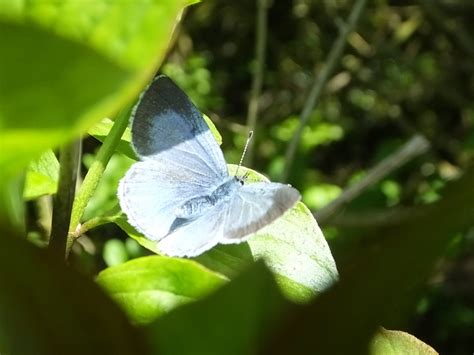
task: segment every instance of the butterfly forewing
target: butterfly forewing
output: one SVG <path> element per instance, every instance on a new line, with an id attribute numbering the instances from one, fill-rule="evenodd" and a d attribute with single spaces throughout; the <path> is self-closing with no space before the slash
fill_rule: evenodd
<path id="1" fill-rule="evenodd" d="M 152 159 L 160 163 L 165 164 L 172 160 L 180 159 L 191 170 L 210 180 L 219 181 L 223 178 L 228 176 L 226 164 L 222 153 L 202 115 L 183 92 L 168 78 L 164 76 L 158 76 L 150 85 L 141 97 L 135 110 L 132 125 L 132 142 L 138 156 L 145 160 Z"/>
<path id="2" fill-rule="evenodd" d="M 142 95 L 134 111 L 132 126 L 132 145 L 142 161 L 134 164 L 120 183 L 118 193 L 122 209 L 127 215 L 130 223 L 138 230 L 150 239 L 159 240 L 169 233 L 176 216 L 174 211 L 192 198 L 208 194 L 228 176 L 227 169 L 222 153 L 209 128 L 198 111 L 183 92 L 167 77 L 161 76 L 154 80 Z"/>

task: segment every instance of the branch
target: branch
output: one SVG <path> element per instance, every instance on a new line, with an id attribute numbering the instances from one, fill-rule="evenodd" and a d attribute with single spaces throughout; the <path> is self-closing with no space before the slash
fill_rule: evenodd
<path id="1" fill-rule="evenodd" d="M 323 221 L 325 226 L 331 226 L 341 228 L 378 228 L 392 226 L 400 224 L 406 221 L 422 215 L 419 208 L 409 207 L 398 207 L 385 210 L 378 210 L 361 213 L 344 212 L 340 214 L 333 215 L 329 220 Z"/>
<path id="2" fill-rule="evenodd" d="M 265 62 L 265 53 L 267 33 L 267 0 L 257 0 L 257 21 L 256 26 L 257 28 L 256 33 L 255 60 L 256 64 L 254 72 L 247 115 L 247 126 L 249 131 L 255 131 L 259 106 L 259 98 L 261 94 L 264 68 Z M 251 165 L 253 158 L 255 137 L 249 144 L 247 154 L 247 165 Z"/>
<path id="3" fill-rule="evenodd" d="M 66 251 L 68 255 L 77 234 L 76 233 L 77 229 L 80 228 L 80 222 L 89 201 L 96 189 L 99 183 L 105 169 L 128 124 L 131 110 L 131 106 L 121 111 L 115 121 L 114 125 L 105 139 L 97 154 L 95 159 L 85 177 L 82 185 L 74 201 L 71 220 L 69 227 L 68 245 Z"/>
<path id="4" fill-rule="evenodd" d="M 348 203 L 360 195 L 368 188 L 376 184 L 388 175 L 412 159 L 426 152 L 430 146 L 429 142 L 422 135 L 417 135 L 413 137 L 398 150 L 386 158 L 370 170 L 364 178 L 355 184 L 343 191 L 339 197 L 323 208 L 314 214 L 318 222 L 323 225 L 326 224 L 331 217 Z"/>
<path id="5" fill-rule="evenodd" d="M 304 128 L 308 123 L 311 114 L 321 95 L 323 88 L 339 62 L 346 44 L 347 37 L 354 29 L 358 20 L 359 19 L 366 4 L 367 0 L 357 0 L 350 14 L 346 25 L 341 26 L 337 40 L 334 43 L 327 57 L 326 64 L 320 72 L 314 83 L 301 113 L 299 125 L 287 148 L 285 156 L 285 166 L 283 171 L 282 180 L 284 182 L 288 180 L 295 154 L 301 138 Z"/>
<path id="6" fill-rule="evenodd" d="M 66 247 L 71 216 L 71 211 L 73 203 L 75 191 L 81 152 L 81 141 L 79 140 L 61 148 L 59 156 L 60 167 L 58 187 L 57 193 L 54 199 L 51 233 L 49 248 L 56 254 L 63 258 L 67 258 Z"/>

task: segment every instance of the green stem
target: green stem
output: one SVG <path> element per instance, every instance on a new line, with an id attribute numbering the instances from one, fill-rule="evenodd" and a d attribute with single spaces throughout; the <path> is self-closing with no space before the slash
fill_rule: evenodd
<path id="1" fill-rule="evenodd" d="M 58 185 L 58 190 L 54 200 L 52 219 L 51 235 L 49 245 L 50 250 L 63 258 L 67 257 L 66 248 L 66 244 L 68 236 L 71 213 L 74 197 L 81 151 L 81 141 L 77 140 L 61 148 L 59 156 L 60 168 L 60 173 Z"/>
<path id="2" fill-rule="evenodd" d="M 259 104 L 259 98 L 261 94 L 265 59 L 265 52 L 267 33 L 267 0 L 257 0 L 257 19 L 256 44 L 255 48 L 256 56 L 255 60 L 256 62 L 249 102 L 247 117 L 247 126 L 250 131 L 255 131 L 256 127 Z M 248 165 L 251 165 L 253 157 L 255 137 L 249 144 L 247 151 L 247 157 Z"/>
<path id="3" fill-rule="evenodd" d="M 76 236 L 78 237 L 85 233 L 91 229 L 95 228 L 102 225 L 115 222 L 116 220 L 122 216 L 121 212 L 120 214 L 109 216 L 103 216 L 91 218 L 91 219 L 83 223 L 80 227 L 76 232 Z"/>
<path id="4" fill-rule="evenodd" d="M 115 121 L 114 125 L 105 139 L 97 154 L 95 159 L 85 177 L 82 185 L 74 201 L 72 212 L 71 222 L 69 226 L 69 234 L 66 253 L 68 254 L 76 237 L 76 232 L 80 226 L 80 222 L 89 201 L 96 189 L 99 183 L 105 169 L 128 124 L 130 115 L 131 108 L 128 108 L 121 111 Z"/>
<path id="5" fill-rule="evenodd" d="M 308 122 L 312 112 L 320 97 L 324 86 L 332 74 L 342 55 L 346 44 L 347 37 L 354 29 L 368 0 L 358 0 L 355 4 L 353 8 L 346 24 L 341 27 L 337 40 L 334 43 L 327 57 L 326 64 L 319 74 L 313 85 L 302 111 L 298 128 L 287 148 L 285 159 L 285 165 L 281 181 L 287 181 L 291 170 L 294 157 L 304 129 Z"/>

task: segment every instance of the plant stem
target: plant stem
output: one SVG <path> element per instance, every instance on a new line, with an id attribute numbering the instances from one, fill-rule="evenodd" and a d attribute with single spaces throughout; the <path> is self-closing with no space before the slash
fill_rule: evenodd
<path id="1" fill-rule="evenodd" d="M 83 223 L 77 231 L 76 233 L 77 237 L 85 233 L 91 229 L 98 227 L 98 226 L 106 224 L 115 222 L 118 218 L 122 217 L 122 216 L 121 212 L 120 214 L 108 216 L 103 216 L 91 218 L 91 219 Z"/>
<path id="2" fill-rule="evenodd" d="M 121 111 L 115 121 L 114 125 L 105 139 L 97 154 L 95 159 L 85 177 L 82 185 L 74 201 L 72 212 L 71 222 L 69 226 L 69 234 L 66 253 L 69 254 L 76 235 L 76 231 L 80 226 L 80 222 L 89 201 L 96 189 L 99 183 L 105 169 L 128 124 L 130 115 L 131 107 L 128 107 Z"/>
<path id="3" fill-rule="evenodd" d="M 256 26 L 255 67 L 252 84 L 247 115 L 247 126 L 250 131 L 255 131 L 257 123 L 257 117 L 259 109 L 259 98 L 261 94 L 265 61 L 265 53 L 267 33 L 267 0 L 257 0 L 257 21 Z M 249 166 L 252 164 L 254 152 L 253 146 L 254 148 L 255 137 L 249 144 L 247 151 L 247 161 Z"/>
<path id="4" fill-rule="evenodd" d="M 341 195 L 329 204 L 314 214 L 319 224 L 323 225 L 338 211 L 368 188 L 372 186 L 380 181 L 392 172 L 414 158 L 426 152 L 430 146 L 429 142 L 421 135 L 415 135 L 398 150 L 383 160 L 374 167 L 370 169 L 366 176 L 360 181 L 343 191 Z"/>
<path id="5" fill-rule="evenodd" d="M 66 246 L 68 236 L 71 213 L 74 197 L 81 153 L 81 141 L 77 140 L 61 148 L 59 154 L 60 170 L 59 175 L 58 190 L 54 200 L 52 219 L 51 236 L 50 235 L 49 247 L 54 253 L 63 258 L 67 257 Z"/>
<path id="6" fill-rule="evenodd" d="M 323 67 L 315 81 L 302 110 L 298 127 L 287 148 L 285 156 L 285 164 L 281 181 L 286 182 L 289 176 L 294 158 L 304 128 L 308 122 L 311 114 L 321 95 L 323 88 L 339 62 L 346 44 L 347 37 L 354 29 L 358 20 L 359 19 L 366 4 L 367 0 L 358 0 L 353 7 L 346 24 L 341 26 L 337 40 L 334 43 L 328 55 L 325 66 Z"/>

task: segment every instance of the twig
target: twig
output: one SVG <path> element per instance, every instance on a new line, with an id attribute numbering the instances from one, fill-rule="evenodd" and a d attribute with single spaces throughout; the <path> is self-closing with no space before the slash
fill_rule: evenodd
<path id="1" fill-rule="evenodd" d="M 327 226 L 327 225 L 340 228 L 375 228 L 392 226 L 403 223 L 408 220 L 416 218 L 417 214 L 421 216 L 419 208 L 409 207 L 398 207 L 385 210 L 368 211 L 363 213 L 345 212 L 333 215 L 329 220 L 323 220 L 320 226 Z"/>
<path id="2" fill-rule="evenodd" d="M 59 156 L 60 166 L 58 189 L 57 193 L 54 199 L 51 233 L 49 247 L 54 253 L 63 258 L 67 257 L 66 249 L 70 220 L 76 185 L 79 164 L 81 151 L 81 141 L 79 140 L 61 148 Z"/>
<path id="3" fill-rule="evenodd" d="M 265 53 L 267 33 L 267 0 L 257 0 L 257 7 L 256 39 L 255 54 L 255 60 L 256 64 L 254 72 L 247 115 L 247 124 L 248 130 L 256 132 L 257 117 L 259 109 L 259 98 L 261 94 L 264 68 L 265 62 Z M 254 153 L 254 146 L 255 138 L 249 144 L 246 158 L 249 166 L 252 164 Z"/>
<path id="4" fill-rule="evenodd" d="M 347 37 L 354 29 L 358 20 L 359 19 L 366 4 L 367 0 L 358 0 L 355 4 L 347 21 L 347 24 L 341 26 L 337 40 L 334 43 L 327 57 L 326 64 L 319 73 L 308 96 L 300 116 L 300 121 L 298 127 L 287 148 L 285 156 L 285 164 L 282 177 L 283 182 L 287 181 L 289 176 L 296 151 L 300 141 L 304 128 L 307 124 L 311 114 L 321 95 L 323 88 L 339 62 L 346 44 Z"/>
<path id="5" fill-rule="evenodd" d="M 398 150 L 386 158 L 370 170 L 364 178 L 357 183 L 343 191 L 343 193 L 336 199 L 322 209 L 315 213 L 315 217 L 320 224 L 324 224 L 338 211 L 348 203 L 357 197 L 368 188 L 377 183 L 392 172 L 414 158 L 426 152 L 430 146 L 429 142 L 422 135 L 417 135 L 413 137 Z"/>
<path id="6" fill-rule="evenodd" d="M 87 221 L 82 224 L 81 224 L 80 228 L 78 228 L 76 232 L 76 236 L 78 237 L 85 233 L 91 229 L 95 228 L 102 225 L 115 222 L 115 221 L 123 216 L 120 212 L 119 214 L 107 216 L 94 217 Z"/>
<path id="7" fill-rule="evenodd" d="M 96 189 L 99 183 L 105 169 L 115 149 L 128 125 L 131 107 L 128 108 L 121 111 L 116 119 L 114 124 L 99 150 L 95 159 L 85 177 L 82 185 L 74 201 L 72 212 L 71 222 L 69 226 L 69 234 L 66 253 L 68 254 L 72 247 L 76 234 L 77 229 L 80 228 L 79 224 L 89 201 Z"/>

